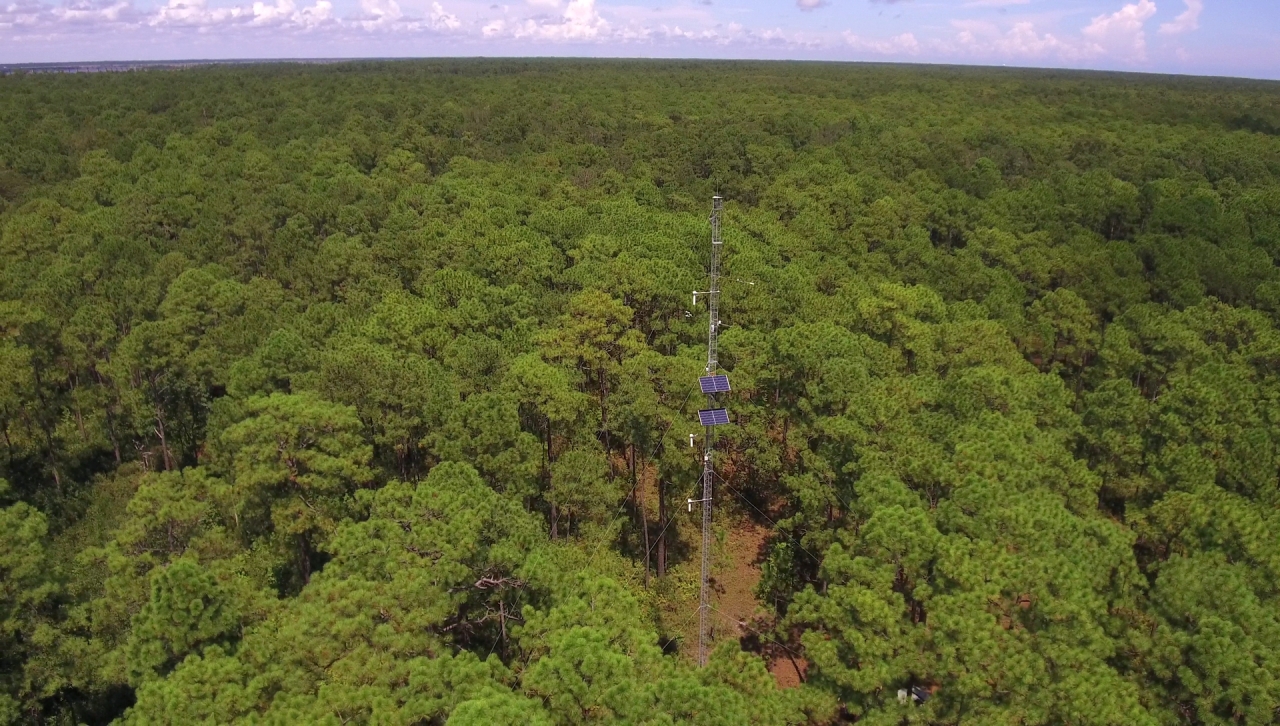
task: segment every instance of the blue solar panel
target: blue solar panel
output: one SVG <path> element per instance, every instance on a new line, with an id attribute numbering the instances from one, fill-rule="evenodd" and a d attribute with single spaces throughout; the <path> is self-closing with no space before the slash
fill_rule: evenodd
<path id="1" fill-rule="evenodd" d="M 730 423 L 726 409 L 707 409 L 698 411 L 699 418 L 701 425 L 706 426 L 726 425 Z"/>
<path id="2" fill-rule="evenodd" d="M 701 391 L 708 394 L 726 392 L 730 391 L 730 386 L 729 381 L 726 375 L 701 376 L 699 379 Z"/>

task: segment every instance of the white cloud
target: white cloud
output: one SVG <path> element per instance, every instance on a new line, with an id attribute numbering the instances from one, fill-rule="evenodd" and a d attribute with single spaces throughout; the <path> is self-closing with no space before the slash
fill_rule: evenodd
<path id="1" fill-rule="evenodd" d="M 365 28 L 369 28 L 389 24 L 401 18 L 403 14 L 398 3 L 394 0 L 361 0 L 360 5 L 361 11 L 368 19 L 361 21 Z"/>
<path id="2" fill-rule="evenodd" d="M 431 27 L 436 30 L 447 31 L 455 31 L 461 27 L 461 23 L 455 15 L 446 12 L 439 2 L 432 2 L 429 18 L 429 22 Z"/>
<path id="3" fill-rule="evenodd" d="M 38 20 L 45 10 L 44 6 L 38 3 L 30 2 L 25 2 L 21 4 L 15 3 L 5 6 L 0 6 L 0 29 L 22 28 L 34 24 Z"/>
<path id="4" fill-rule="evenodd" d="M 1039 28 L 1032 21 L 1020 21 L 1006 26 L 983 20 L 953 20 L 951 24 L 958 32 L 953 45 L 945 44 L 947 50 L 979 58 L 992 56 L 1026 60 L 1053 59 L 1069 62 L 1105 57 L 1126 61 L 1145 61 L 1146 43 L 1145 24 L 1156 12 L 1155 0 L 1137 0 L 1112 13 L 1098 15 L 1078 34 L 1059 35 Z"/>
<path id="5" fill-rule="evenodd" d="M 663 24 L 656 27 L 630 26 L 613 31 L 612 38 L 625 41 L 687 41 L 724 46 L 786 48 L 812 50 L 828 45 L 820 38 L 789 32 L 781 28 L 754 30 L 732 21 L 725 26 L 718 25 L 700 30 L 683 28 L 679 25 L 670 26 Z"/>
<path id="6" fill-rule="evenodd" d="M 442 0 L 356 0 L 348 14 L 338 15 L 334 0 L 63 0 L 60 6 L 48 4 L 60 0 L 0 0 L 0 49 L 8 42 L 57 43 L 59 38 L 93 38 L 101 34 L 134 33 L 141 43 L 161 36 L 179 42 L 198 37 L 220 41 L 241 36 L 286 41 L 291 36 L 317 38 L 315 48 L 357 41 L 374 48 L 378 43 L 412 42 L 415 38 L 448 36 L 473 48 L 515 40 L 527 44 L 591 43 L 612 53 L 647 55 L 640 47 L 664 45 L 686 49 L 731 46 L 761 57 L 848 57 L 851 52 L 895 58 L 966 59 L 981 62 L 1048 59 L 1059 63 L 1102 58 L 1137 61 L 1146 55 L 1146 24 L 1156 14 L 1156 0 L 1111 0 L 1121 9 L 1098 16 L 1078 32 L 1065 32 L 1040 15 L 1005 19 L 991 12 L 982 19 L 952 20 L 953 34 L 906 32 L 889 37 L 866 37 L 829 28 L 810 32 L 779 28 L 745 27 L 722 16 L 727 11 L 684 2 L 656 8 L 636 3 L 602 5 L 599 0 L 534 0 L 498 5 Z M 1160 29 L 1172 33 L 1171 26 L 1192 30 L 1204 0 L 1186 0 L 1187 11 Z M 1031 0 L 965 0 L 966 7 L 998 7 L 1027 4 Z M 801 9 L 814 9 L 832 0 L 795 0 Z M 445 9 L 455 3 L 465 20 Z M 636 47 L 635 52 L 616 50 L 626 44 Z M 166 3 L 157 7 L 134 4 L 148 2 Z"/>
<path id="7" fill-rule="evenodd" d="M 292 27 L 302 29 L 313 29 L 333 21 L 333 4 L 328 0 L 319 0 L 312 6 L 298 7 L 293 0 L 278 0 L 273 4 L 254 2 L 252 6 L 239 6 L 215 8 L 208 8 L 205 0 L 169 0 L 168 4 L 158 9 L 146 20 L 146 24 L 154 27 L 189 28 L 202 29 L 231 24 L 246 24 L 251 26 Z M 385 0 L 393 5 L 394 0 Z"/>
<path id="8" fill-rule="evenodd" d="M 462 31 L 462 23 L 456 15 L 447 12 L 439 0 L 431 0 L 423 16 L 408 12 L 395 0 L 360 0 L 359 14 L 344 18 L 336 16 L 333 0 L 315 0 L 313 4 L 302 5 L 296 0 L 263 0 L 222 7 L 209 7 L 208 0 L 168 0 L 167 4 L 148 10 L 139 9 L 129 0 L 102 0 L 57 6 L 46 5 L 36 0 L 18 0 L 23 4 L 0 5 L 0 48 L 7 39 L 55 42 L 57 38 L 105 33 L 139 32 L 148 29 L 170 33 L 195 32 L 208 39 L 220 28 L 237 28 L 244 33 L 254 29 L 292 30 L 304 33 L 357 31 L 405 34 L 419 33 L 452 34 Z"/>
<path id="9" fill-rule="evenodd" d="M 1203 0 L 1185 0 L 1186 10 L 1171 22 L 1160 25 L 1159 32 L 1165 34 L 1178 34 L 1197 30 L 1199 26 L 1198 20 L 1203 8 Z"/>
<path id="10" fill-rule="evenodd" d="M 387 29 L 403 32 L 427 30 L 442 32 L 455 30 L 461 27 L 461 23 L 456 16 L 446 12 L 439 2 L 432 2 L 426 18 L 411 17 L 406 14 L 396 0 L 360 0 L 361 14 L 359 19 L 348 21 L 367 31 Z"/>
<path id="11" fill-rule="evenodd" d="M 241 7 L 208 9 L 204 0 L 169 0 L 168 5 L 160 8 L 147 22 L 153 26 L 198 27 L 221 24 L 240 17 L 245 14 L 245 9 Z"/>
<path id="12" fill-rule="evenodd" d="M 138 22 L 140 16 L 130 3 L 119 0 L 113 2 L 95 1 L 83 1 L 69 3 L 61 6 L 49 6 L 35 0 L 19 0 L 6 5 L 0 5 L 0 30 L 16 31 L 20 33 L 39 32 L 54 28 L 61 27 L 82 32 L 100 29 L 125 27 Z"/>
<path id="13" fill-rule="evenodd" d="M 584 41 L 601 39 L 609 34 L 610 24 L 600 16 L 595 6 L 595 0 L 570 0 L 563 13 L 549 18 L 544 16 L 530 18 L 509 25 L 504 19 L 495 19 L 482 27 L 482 34 L 486 37 L 510 36 L 516 38 L 555 41 Z"/>
<path id="14" fill-rule="evenodd" d="M 558 25 L 558 33 L 567 38 L 579 38 L 594 37 L 608 28 L 608 23 L 600 17 L 595 8 L 595 0 L 570 0 L 564 15 L 564 22 Z"/>
<path id="15" fill-rule="evenodd" d="M 958 20 L 951 23 L 959 31 L 956 40 L 960 49 L 972 55 L 993 55 L 1016 59 L 1038 59 L 1054 56 L 1065 58 L 1079 58 L 1083 53 L 1078 45 L 1049 33 L 1040 33 L 1032 22 L 1018 22 L 1005 30 L 991 22 Z"/>
<path id="16" fill-rule="evenodd" d="M 1134 60 L 1145 60 L 1146 43 L 1145 34 L 1145 23 L 1157 12 L 1156 4 L 1151 0 L 1140 0 L 1136 3 L 1128 4 L 1115 13 L 1096 16 L 1082 31 L 1088 43 L 1087 50 L 1090 55 L 1110 54 L 1123 58 Z"/>
<path id="17" fill-rule="evenodd" d="M 886 55 L 917 55 L 920 51 L 920 44 L 912 32 L 905 33 L 886 39 L 864 38 L 845 30 L 843 37 L 847 45 L 860 50 L 864 50 Z"/>
<path id="18" fill-rule="evenodd" d="M 1049 33 L 1040 34 L 1032 22 L 1018 22 L 999 40 L 997 45 L 1002 52 L 1012 56 L 1037 57 L 1043 57 L 1055 52 L 1070 55 L 1077 53 L 1077 49 Z"/>
<path id="19" fill-rule="evenodd" d="M 393 20 L 399 18 L 403 14 L 396 0 L 360 0 L 360 8 L 365 14 L 375 18 Z"/>
<path id="20" fill-rule="evenodd" d="M 285 25 L 303 28 L 312 28 L 322 24 L 331 19 L 333 6 L 328 0 L 318 0 L 314 6 L 298 8 L 292 0 L 277 0 L 274 5 L 261 2 L 254 2 L 252 11 L 253 25 Z"/>
<path id="21" fill-rule="evenodd" d="M 86 3 L 77 3 L 52 9 L 53 14 L 61 21 L 71 23 L 84 23 L 91 24 L 101 22 L 115 23 L 122 21 L 132 7 L 126 2 L 117 2 L 109 5 Z"/>

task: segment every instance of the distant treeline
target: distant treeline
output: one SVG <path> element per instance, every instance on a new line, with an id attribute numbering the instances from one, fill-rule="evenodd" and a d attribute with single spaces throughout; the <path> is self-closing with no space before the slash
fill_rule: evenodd
<path id="1" fill-rule="evenodd" d="M 0 63 L 0 75 L 56 73 L 78 73 L 123 72 L 145 70 L 177 70 L 211 65 L 232 66 L 294 63 L 305 64 L 320 64 L 346 62 L 340 59 L 274 59 L 269 61 L 257 59 L 194 59 L 188 60 L 153 61 L 106 61 L 84 62 L 32 63 Z"/>

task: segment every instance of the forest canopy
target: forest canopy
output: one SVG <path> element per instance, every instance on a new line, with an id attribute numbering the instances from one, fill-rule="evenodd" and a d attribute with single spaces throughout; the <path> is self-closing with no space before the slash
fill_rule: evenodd
<path id="1" fill-rule="evenodd" d="M 462 60 L 218 67 L 77 76 L 0 76 L 0 718 L 13 723 L 634 724 L 1269 725 L 1280 718 L 1280 83 L 1051 71 L 800 63 Z M 689 298 L 706 283 L 711 195 L 724 196 L 720 360 L 733 385 L 717 446 L 715 649 L 706 668 L 695 666 L 700 515 L 687 509 L 700 475 L 697 379 L 706 363 L 706 312 Z"/>

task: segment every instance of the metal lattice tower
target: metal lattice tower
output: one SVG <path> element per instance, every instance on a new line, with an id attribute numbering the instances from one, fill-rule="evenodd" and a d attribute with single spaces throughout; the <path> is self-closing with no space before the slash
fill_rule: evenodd
<path id="1" fill-rule="evenodd" d="M 710 632 L 710 593 L 709 584 L 711 557 L 711 524 L 714 469 L 713 464 L 714 441 L 712 425 L 705 426 L 702 482 L 702 548 L 700 606 L 699 613 L 699 649 L 698 662 L 700 666 L 706 666 Z M 708 336 L 708 352 L 706 376 L 716 376 L 718 367 L 717 350 L 718 328 L 719 266 L 722 243 L 720 236 L 720 214 L 722 207 L 722 198 L 718 195 L 713 197 L 710 221 L 712 232 L 712 245 L 709 289 L 707 293 L 709 313 Z M 707 392 L 707 409 L 714 409 L 716 393 Z"/>

